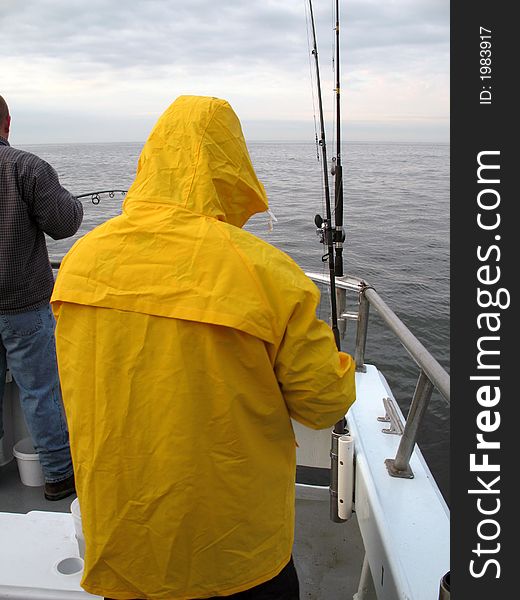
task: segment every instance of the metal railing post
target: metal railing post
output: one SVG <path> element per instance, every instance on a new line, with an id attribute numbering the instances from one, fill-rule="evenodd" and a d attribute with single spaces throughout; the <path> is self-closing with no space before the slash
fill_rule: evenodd
<path id="1" fill-rule="evenodd" d="M 416 387 L 400 443 L 394 459 L 386 459 L 385 463 L 391 476 L 406 478 L 414 478 L 409 465 L 417 439 L 419 428 L 427 409 L 434 388 L 436 388 L 449 404 L 450 398 L 450 377 L 447 372 L 419 341 L 382 299 L 374 288 L 361 279 L 348 276 L 344 276 L 336 279 L 337 287 L 358 294 L 358 314 L 344 312 L 345 318 L 357 320 L 356 342 L 354 356 L 357 371 L 366 372 L 365 355 L 370 305 L 374 308 L 387 326 L 397 337 L 402 346 L 420 369 Z M 328 284 L 324 275 L 316 273 L 306 273 L 313 281 L 323 284 Z"/>
<path id="2" fill-rule="evenodd" d="M 409 462 L 415 446 L 417 439 L 419 428 L 427 409 L 434 387 L 432 383 L 423 371 L 421 370 L 416 386 L 413 398 L 407 418 L 404 430 L 397 452 L 395 459 L 386 459 L 385 463 L 390 474 L 396 477 L 413 478 L 413 474 L 409 466 Z"/>
<path id="3" fill-rule="evenodd" d="M 359 295 L 358 321 L 357 326 L 355 352 L 354 357 L 356 364 L 356 370 L 360 372 L 366 372 L 365 362 L 364 361 L 368 328 L 369 312 L 369 303 L 362 290 Z"/>

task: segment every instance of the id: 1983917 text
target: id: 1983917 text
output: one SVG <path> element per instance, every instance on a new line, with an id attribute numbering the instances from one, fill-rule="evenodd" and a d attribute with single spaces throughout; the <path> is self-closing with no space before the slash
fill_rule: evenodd
<path id="1" fill-rule="evenodd" d="M 480 71 L 481 87 L 479 100 L 481 105 L 490 105 L 492 102 L 491 82 L 492 76 L 492 33 L 490 29 L 487 29 L 481 26 L 480 29 Z"/>

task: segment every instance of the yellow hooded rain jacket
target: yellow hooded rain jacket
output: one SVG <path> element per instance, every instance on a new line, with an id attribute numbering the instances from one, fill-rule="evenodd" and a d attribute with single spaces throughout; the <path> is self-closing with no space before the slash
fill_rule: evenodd
<path id="1" fill-rule="evenodd" d="M 142 150 L 135 179 L 124 202 L 122 214 L 102 224 L 77 242 L 62 261 L 51 302 L 57 319 L 56 333 L 59 368 L 86 544 L 83 586 L 90 593 L 116 598 L 185 599 L 227 595 L 253 587 L 277 575 L 291 558 L 294 526 L 295 442 L 290 417 L 311 428 L 328 428 L 341 418 L 354 400 L 354 363 L 349 355 L 337 351 L 330 328 L 315 316 L 320 293 L 295 262 L 282 252 L 240 228 L 252 214 L 267 210 L 267 196 L 253 169 L 238 119 L 228 103 L 216 98 L 181 96 L 163 113 Z"/>

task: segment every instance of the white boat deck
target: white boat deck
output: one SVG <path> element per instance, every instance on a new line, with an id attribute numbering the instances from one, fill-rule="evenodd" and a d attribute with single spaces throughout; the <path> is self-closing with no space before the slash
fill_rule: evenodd
<path id="1" fill-rule="evenodd" d="M 419 450 L 415 450 L 409 462 L 414 475 L 413 479 L 389 477 L 385 463 L 386 459 L 395 457 L 401 436 L 381 432 L 389 424 L 377 420 L 384 415 L 383 397 L 392 397 L 391 393 L 376 368 L 367 364 L 367 373 L 357 376 L 357 389 L 358 399 L 348 416 L 348 426 L 356 445 L 356 467 L 355 506 L 359 525 L 364 541 L 378 599 L 383 600 L 397 598 L 420 600 L 438 599 L 440 580 L 450 570 L 450 520 L 448 508 Z"/>

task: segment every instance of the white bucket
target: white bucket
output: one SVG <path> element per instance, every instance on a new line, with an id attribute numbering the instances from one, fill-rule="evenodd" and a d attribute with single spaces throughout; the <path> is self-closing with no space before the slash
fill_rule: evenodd
<path id="1" fill-rule="evenodd" d="M 77 539 L 80 557 L 84 559 L 85 551 L 85 541 L 83 533 L 81 515 L 79 501 L 77 497 L 71 504 L 70 508 L 73 519 L 76 539 Z"/>
<path id="2" fill-rule="evenodd" d="M 36 487 L 44 485 L 44 477 L 40 462 L 38 453 L 35 452 L 31 438 L 23 438 L 14 445 L 13 450 L 13 454 L 16 458 L 21 481 L 24 485 Z"/>

